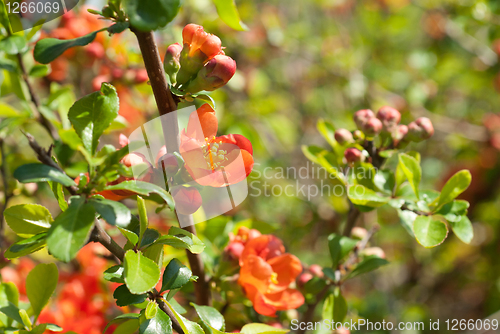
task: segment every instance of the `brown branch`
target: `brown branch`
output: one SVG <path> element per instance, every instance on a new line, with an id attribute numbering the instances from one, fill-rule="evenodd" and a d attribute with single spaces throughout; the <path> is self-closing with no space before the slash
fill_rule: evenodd
<path id="1" fill-rule="evenodd" d="M 132 28 L 132 32 L 136 35 L 143 58 L 160 116 L 163 116 L 176 111 L 177 105 L 169 89 L 159 52 L 155 41 L 153 32 L 142 32 Z M 199 277 L 198 281 L 194 284 L 197 303 L 201 305 L 211 305 L 211 296 L 208 282 L 205 276 L 204 264 L 200 255 L 191 253 L 189 250 L 186 250 L 187 255 L 193 274 Z M 179 151 L 179 132 L 176 114 L 171 122 L 167 122 L 166 118 L 162 118 L 162 123 L 163 133 L 167 151 L 171 153 Z M 178 220 L 188 221 L 188 226 L 183 228 L 196 236 L 196 230 L 191 216 L 177 213 Z"/>
<path id="2" fill-rule="evenodd" d="M 2 207 L 0 211 L 0 250 L 4 250 L 4 242 L 5 242 L 3 233 L 4 231 L 4 212 L 7 208 L 8 202 L 13 195 L 9 190 L 8 179 L 6 164 L 6 158 L 4 140 L 3 138 L 0 138 L 0 146 L 1 162 L 0 171 L 2 179 L 4 194 L 4 199 Z"/>
<path id="3" fill-rule="evenodd" d="M 34 111 L 36 119 L 47 131 L 51 137 L 55 140 L 59 140 L 60 138 L 56 128 L 54 126 L 40 111 L 40 107 L 41 105 L 40 100 L 33 87 L 31 83 L 25 66 L 22 58 L 22 54 L 18 53 L 17 56 L 18 61 L 21 71 L 21 75 L 23 79 L 26 84 L 32 101 L 34 105 Z"/>
<path id="4" fill-rule="evenodd" d="M 51 152 L 52 146 L 47 150 L 43 148 L 39 145 L 35 139 L 31 134 L 23 132 L 28 140 L 30 146 L 37 155 L 37 159 L 42 163 L 57 169 L 65 174 L 64 170 L 52 159 Z M 78 187 L 74 186 L 70 186 L 65 188 L 73 195 L 77 194 Z"/>

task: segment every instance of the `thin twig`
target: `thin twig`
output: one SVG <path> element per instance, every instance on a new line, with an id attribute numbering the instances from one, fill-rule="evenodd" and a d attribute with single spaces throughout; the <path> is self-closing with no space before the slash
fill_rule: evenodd
<path id="1" fill-rule="evenodd" d="M 41 105 L 40 100 L 33 87 L 31 83 L 25 66 L 22 58 L 22 54 L 18 53 L 17 56 L 18 61 L 21 71 L 21 75 L 27 87 L 32 101 L 34 105 L 34 110 L 35 116 L 37 120 L 47 131 L 51 137 L 55 140 L 59 140 L 59 135 L 56 128 L 54 126 L 40 111 L 40 107 Z"/>
<path id="2" fill-rule="evenodd" d="M 177 105 L 169 89 L 159 52 L 155 41 L 153 32 L 142 32 L 131 28 L 132 32 L 136 35 L 143 58 L 160 116 L 163 116 L 176 111 Z M 189 250 L 186 250 L 187 255 L 193 274 L 199 277 L 198 281 L 194 284 L 197 303 L 201 305 L 211 305 L 211 295 L 209 286 L 206 276 L 205 278 L 204 264 L 200 255 L 191 253 Z M 180 144 L 178 135 L 179 131 L 176 116 L 174 116 L 171 122 L 162 121 L 163 133 L 167 151 L 171 153 L 178 152 Z M 196 232 L 191 215 L 182 215 L 177 213 L 179 221 L 188 221 L 187 226 L 183 228 L 196 236 Z"/>

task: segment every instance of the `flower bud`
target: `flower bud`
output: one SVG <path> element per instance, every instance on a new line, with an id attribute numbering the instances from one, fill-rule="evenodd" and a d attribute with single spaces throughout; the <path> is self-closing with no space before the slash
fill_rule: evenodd
<path id="1" fill-rule="evenodd" d="M 196 212 L 200 208 L 202 204 L 202 199 L 201 195 L 197 189 L 193 187 L 181 187 L 183 186 L 175 188 L 172 192 L 172 194 L 175 204 L 175 208 L 178 213 L 186 215 L 192 214 Z"/>
<path id="2" fill-rule="evenodd" d="M 353 117 L 354 121 L 356 124 L 358 129 L 363 131 L 364 130 L 364 126 L 368 121 L 369 120 L 375 117 L 375 115 L 372 110 L 367 109 L 363 109 L 356 112 Z"/>
<path id="3" fill-rule="evenodd" d="M 168 177 L 173 176 L 176 174 L 179 169 L 179 164 L 177 159 L 174 154 L 166 153 L 158 158 L 157 160 L 157 164 L 159 169 L 165 171 L 165 172 Z"/>
<path id="4" fill-rule="evenodd" d="M 375 118 L 372 118 L 368 120 L 364 126 L 363 132 L 364 132 L 367 137 L 373 137 L 380 133 L 383 127 L 382 123 L 379 119 Z"/>
<path id="5" fill-rule="evenodd" d="M 92 42 L 87 46 L 85 47 L 85 51 L 88 57 L 91 58 L 100 59 L 104 57 L 105 55 L 105 50 L 102 44 L 101 44 L 97 42 Z"/>
<path id="6" fill-rule="evenodd" d="M 399 111 L 391 107 L 387 106 L 382 106 L 378 111 L 376 117 L 381 121 L 383 126 L 382 130 L 387 132 L 391 132 L 399 123 L 401 119 L 401 115 Z"/>
<path id="7" fill-rule="evenodd" d="M 397 146 L 406 136 L 408 132 L 408 127 L 405 125 L 399 125 L 392 131 L 391 135 L 395 146 Z"/>
<path id="8" fill-rule="evenodd" d="M 322 267 L 317 264 L 313 264 L 309 266 L 309 272 L 313 275 L 320 278 L 324 277 L 324 275 Z"/>
<path id="9" fill-rule="evenodd" d="M 410 141 L 419 142 L 427 139 L 431 137 L 434 133 L 434 129 L 432 123 L 429 119 L 425 117 L 421 117 L 416 120 L 408 125 L 408 133 L 406 137 Z"/>
<path id="10" fill-rule="evenodd" d="M 149 78 L 146 69 L 138 69 L 140 70 L 136 70 L 135 73 L 134 82 L 137 84 L 143 83 L 148 81 Z"/>
<path id="11" fill-rule="evenodd" d="M 223 250 L 227 253 L 234 259 L 239 259 L 245 247 L 242 243 L 238 242 L 232 242 Z"/>
<path id="12" fill-rule="evenodd" d="M 353 133 L 353 137 L 356 142 L 364 141 L 365 137 L 363 132 L 359 130 L 355 130 Z"/>
<path id="13" fill-rule="evenodd" d="M 338 129 L 337 131 L 336 129 L 334 136 L 336 140 L 339 144 L 343 145 L 347 143 L 351 143 L 355 141 L 354 140 L 352 133 L 346 129 Z"/>
<path id="14" fill-rule="evenodd" d="M 369 248 L 365 248 L 362 252 L 363 255 L 368 256 L 376 256 L 383 259 L 387 256 L 385 256 L 385 252 L 379 247 L 367 247 Z"/>
<path id="15" fill-rule="evenodd" d="M 220 39 L 216 36 L 205 32 L 202 26 L 192 24 L 188 24 L 183 30 L 183 48 L 179 58 L 180 65 L 181 67 L 177 75 L 177 82 L 182 84 L 188 81 L 201 70 L 204 64 L 209 60 L 219 54 L 223 54 Z"/>
<path id="16" fill-rule="evenodd" d="M 172 84 L 176 82 L 176 75 L 180 68 L 180 60 L 179 62 L 181 52 L 183 48 L 179 43 L 175 43 L 170 45 L 167 49 L 164 60 L 164 69 L 169 76 Z"/>
<path id="17" fill-rule="evenodd" d="M 313 279 L 313 275 L 310 273 L 305 272 L 300 275 L 297 280 L 297 284 L 299 287 L 303 287 L 306 283 L 312 279 Z"/>
<path id="18" fill-rule="evenodd" d="M 348 163 L 353 163 L 362 161 L 363 156 L 361 151 L 355 148 L 347 148 L 344 153 L 344 156 Z"/>
<path id="19" fill-rule="evenodd" d="M 361 227 L 353 227 L 352 231 L 351 232 L 352 237 L 359 239 L 364 239 L 367 235 L 368 233 L 366 229 Z"/>
<path id="20" fill-rule="evenodd" d="M 236 70 L 236 62 L 230 57 L 223 55 L 217 55 L 208 62 L 198 73 L 195 79 L 189 83 L 187 87 L 183 88 L 186 92 L 195 93 L 203 90 L 212 91 L 225 85 L 233 76 Z"/>

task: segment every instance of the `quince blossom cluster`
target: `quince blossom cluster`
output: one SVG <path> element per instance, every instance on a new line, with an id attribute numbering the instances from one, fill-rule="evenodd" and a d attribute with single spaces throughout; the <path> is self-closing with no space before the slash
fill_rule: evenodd
<path id="1" fill-rule="evenodd" d="M 164 61 L 164 68 L 169 77 L 171 82 L 177 88 L 186 93 L 196 93 L 202 91 L 212 91 L 225 85 L 232 77 L 236 70 L 236 62 L 231 58 L 225 55 L 220 39 L 216 36 L 205 32 L 203 27 L 195 24 L 188 24 L 183 30 L 182 34 L 183 38 L 183 47 L 178 43 L 170 45 L 167 50 Z"/>
<path id="2" fill-rule="evenodd" d="M 282 241 L 273 235 L 262 235 L 258 230 L 240 227 L 236 235 L 230 235 L 230 241 L 225 251 L 232 257 L 239 260 L 240 270 L 238 284 L 243 288 L 248 299 L 252 301 L 255 311 L 260 314 L 272 317 L 276 316 L 276 311 L 295 309 L 301 306 L 304 302 L 304 298 L 301 292 L 290 286 L 302 272 L 302 265 L 299 259 L 290 253 L 286 253 Z"/>

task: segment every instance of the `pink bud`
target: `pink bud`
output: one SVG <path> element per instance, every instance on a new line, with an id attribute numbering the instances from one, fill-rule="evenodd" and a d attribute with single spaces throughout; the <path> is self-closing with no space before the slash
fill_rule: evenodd
<path id="1" fill-rule="evenodd" d="M 297 282 L 298 286 L 302 287 L 309 281 L 313 278 L 313 275 L 310 273 L 304 272 L 306 273 L 302 273 L 298 278 Z"/>
<path id="2" fill-rule="evenodd" d="M 212 91 L 225 85 L 232 77 L 235 73 L 236 69 L 236 62 L 230 57 L 223 55 L 217 55 L 206 64 L 198 73 L 195 79 L 189 83 L 187 87 L 183 88 L 186 92 L 195 93 L 203 90 Z"/>
<path id="3" fill-rule="evenodd" d="M 368 233 L 366 229 L 361 227 L 354 227 L 351 232 L 351 235 L 355 238 L 360 239 L 364 239 L 367 235 Z"/>
<path id="4" fill-rule="evenodd" d="M 135 74 L 134 82 L 138 84 L 141 83 L 147 82 L 149 78 L 147 73 L 146 69 L 140 69 L 136 71 Z"/>
<path id="5" fill-rule="evenodd" d="M 167 176 L 174 176 L 177 172 L 179 170 L 179 166 L 177 158 L 172 154 L 168 153 L 158 159 L 157 162 L 158 168 L 164 170 Z"/>
<path id="6" fill-rule="evenodd" d="M 337 131 L 336 129 L 334 136 L 337 142 L 342 145 L 347 143 L 351 143 L 354 141 L 352 133 L 346 129 L 338 129 Z"/>
<path id="7" fill-rule="evenodd" d="M 367 137 L 373 137 L 380 133 L 383 127 L 382 123 L 379 119 L 375 118 L 371 118 L 365 123 L 363 131 Z"/>
<path id="8" fill-rule="evenodd" d="M 418 142 L 425 140 L 431 137 L 434 133 L 434 129 L 432 123 L 429 119 L 425 117 L 421 117 L 416 120 L 408 125 L 408 130 L 407 139 L 411 141 Z"/>
<path id="9" fill-rule="evenodd" d="M 344 153 L 344 157 L 345 157 L 348 163 L 353 163 L 362 161 L 363 156 L 361 151 L 355 148 L 347 148 Z"/>
<path id="10" fill-rule="evenodd" d="M 179 43 L 175 43 L 170 45 L 167 49 L 164 60 L 164 69 L 171 79 L 171 81 L 175 83 L 176 79 L 176 75 L 180 68 L 180 55 L 183 48 Z"/>
<path id="11" fill-rule="evenodd" d="M 238 242 L 232 242 L 225 248 L 225 252 L 229 254 L 233 259 L 239 259 L 245 247 L 242 243 Z"/>
<path id="12" fill-rule="evenodd" d="M 192 214 L 200 208 L 202 204 L 202 199 L 201 195 L 197 189 L 193 187 L 177 187 L 172 191 L 172 195 L 175 203 L 175 208 L 178 213 L 187 215 Z"/>
<path id="13" fill-rule="evenodd" d="M 363 131 L 364 127 L 364 126 L 368 121 L 369 120 L 375 117 L 375 115 L 372 110 L 368 109 L 364 109 L 356 112 L 353 117 L 354 121 L 357 125 L 358 129 Z"/>
<path id="14" fill-rule="evenodd" d="M 315 276 L 320 278 L 324 277 L 324 273 L 323 272 L 322 267 L 317 264 L 312 264 L 314 265 L 310 265 L 309 268 L 308 267 L 310 273 Z"/>
<path id="15" fill-rule="evenodd" d="M 90 58 L 95 58 L 100 59 L 104 57 L 105 55 L 105 50 L 101 43 L 95 42 L 91 42 L 85 49 L 85 50 L 87 54 Z"/>
<path id="16" fill-rule="evenodd" d="M 401 117 L 401 115 L 399 111 L 391 107 L 387 106 L 383 106 L 378 110 L 376 118 L 377 117 L 382 123 L 383 127 L 383 131 L 391 132 L 400 121 Z"/>
<path id="17" fill-rule="evenodd" d="M 408 132 L 408 127 L 405 125 L 398 125 L 393 131 L 391 135 L 395 146 L 397 146 L 400 141 L 404 139 Z"/>
<path id="18" fill-rule="evenodd" d="M 380 258 L 385 258 L 386 256 L 384 251 L 379 247 L 368 247 L 363 250 L 363 255 L 368 256 L 376 256 Z"/>

